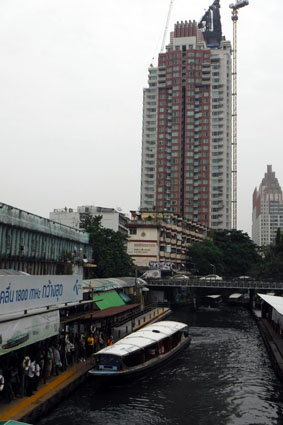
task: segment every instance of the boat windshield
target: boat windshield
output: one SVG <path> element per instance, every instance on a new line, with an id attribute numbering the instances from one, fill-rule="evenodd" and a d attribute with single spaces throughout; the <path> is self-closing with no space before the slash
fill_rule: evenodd
<path id="1" fill-rule="evenodd" d="M 100 354 L 95 356 L 96 361 L 96 365 L 98 369 L 104 368 L 102 369 L 109 368 L 116 368 L 118 369 L 121 365 L 121 357 L 115 355 L 107 354 Z"/>

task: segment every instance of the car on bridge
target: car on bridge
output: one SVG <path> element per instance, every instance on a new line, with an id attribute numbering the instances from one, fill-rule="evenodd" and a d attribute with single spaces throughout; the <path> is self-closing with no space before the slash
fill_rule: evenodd
<path id="1" fill-rule="evenodd" d="M 215 274 L 210 274 L 202 277 L 200 277 L 200 280 L 214 281 L 215 280 L 222 281 L 223 279 L 222 277 Z"/>
<path id="2" fill-rule="evenodd" d="M 238 280 L 242 281 L 245 280 L 243 281 L 248 280 L 253 280 L 254 282 L 255 278 L 249 276 L 243 275 L 244 276 L 240 276 L 233 278 L 233 281 L 237 281 Z"/>
<path id="3" fill-rule="evenodd" d="M 182 275 L 177 275 L 179 274 L 175 275 L 169 278 L 172 279 L 190 279 L 191 277 L 192 276 Z"/>

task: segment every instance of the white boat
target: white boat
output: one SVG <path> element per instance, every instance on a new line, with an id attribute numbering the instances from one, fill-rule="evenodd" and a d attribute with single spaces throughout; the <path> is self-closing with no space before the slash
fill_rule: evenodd
<path id="1" fill-rule="evenodd" d="M 191 339 L 188 325 L 180 322 L 172 321 L 162 321 L 147 326 L 125 337 L 114 344 L 106 347 L 96 353 L 95 356 L 96 364 L 94 368 L 89 371 L 89 374 L 95 377 L 108 378 L 120 378 L 126 378 L 142 374 L 157 367 L 173 357 L 190 344 Z"/>

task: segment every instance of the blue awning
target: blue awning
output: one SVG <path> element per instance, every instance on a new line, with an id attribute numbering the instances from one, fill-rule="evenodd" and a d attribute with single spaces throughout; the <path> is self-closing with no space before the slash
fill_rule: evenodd
<path id="1" fill-rule="evenodd" d="M 131 302 L 131 301 L 130 297 L 126 294 L 124 293 L 119 293 L 120 297 L 122 298 L 125 303 L 127 303 Z"/>

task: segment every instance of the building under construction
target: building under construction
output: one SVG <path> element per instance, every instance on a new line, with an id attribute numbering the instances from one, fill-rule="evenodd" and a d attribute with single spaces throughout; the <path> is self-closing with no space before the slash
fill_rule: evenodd
<path id="1" fill-rule="evenodd" d="M 148 87 L 144 89 L 143 102 L 143 121 L 140 207 L 142 211 L 167 211 L 214 229 L 231 228 L 232 182 L 232 78 L 231 42 L 225 40 L 222 30 L 219 0 L 215 0 L 198 23 L 194 20 L 177 22 L 174 27 L 174 31 L 170 33 L 170 41 L 165 50 L 159 54 L 157 66 L 149 66 Z"/>

